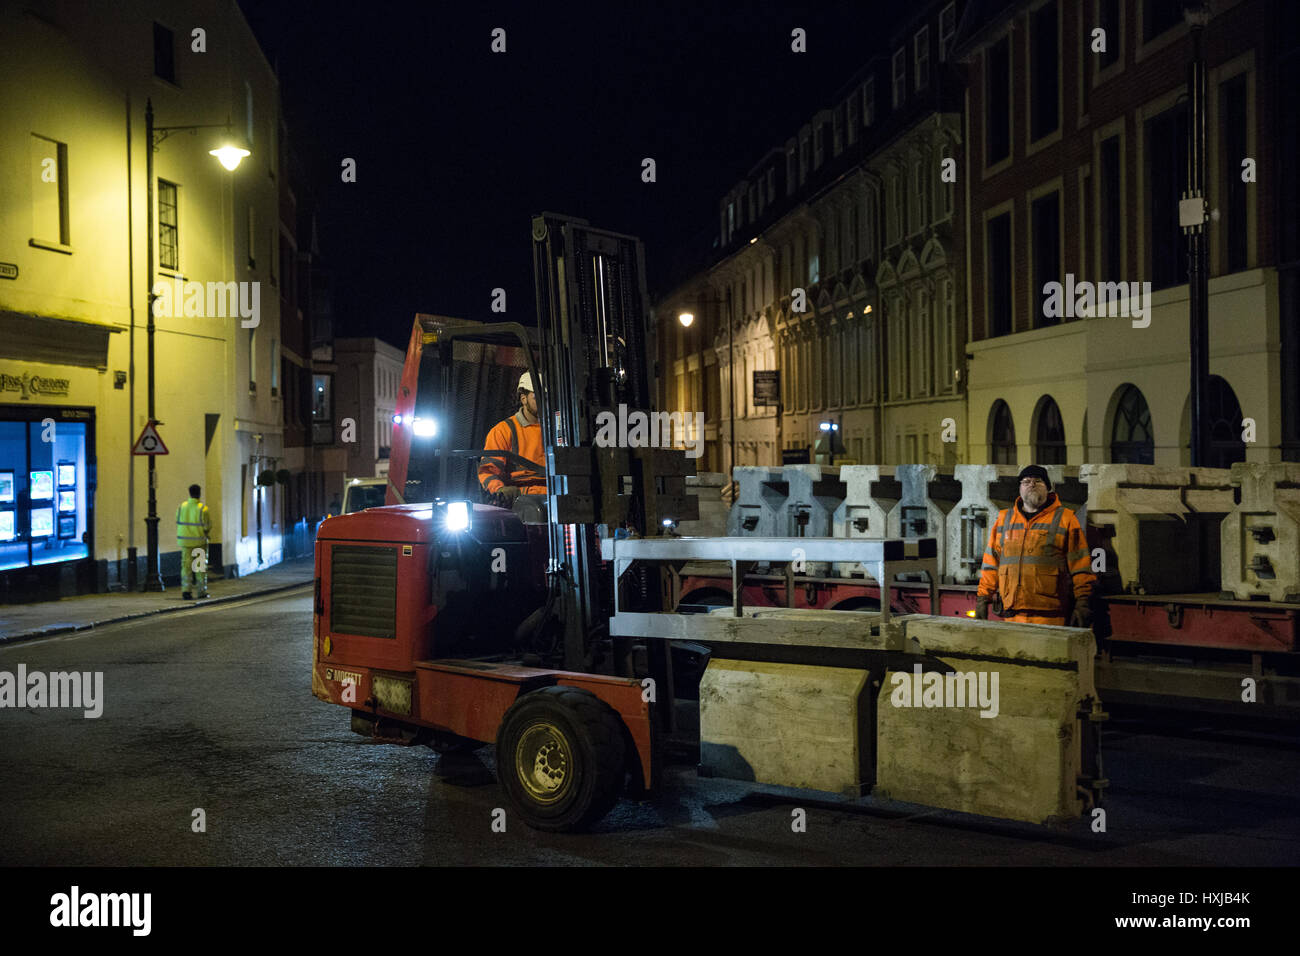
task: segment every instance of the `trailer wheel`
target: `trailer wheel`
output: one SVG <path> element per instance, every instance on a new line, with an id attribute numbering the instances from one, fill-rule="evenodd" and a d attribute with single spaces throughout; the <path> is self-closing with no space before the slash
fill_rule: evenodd
<path id="1" fill-rule="evenodd" d="M 514 808 L 529 826 L 541 830 L 561 832 L 586 828 L 604 816 L 617 801 L 625 775 L 623 726 L 617 714 L 588 690 L 553 685 L 522 696 L 506 713 L 496 740 L 497 776 Z"/>

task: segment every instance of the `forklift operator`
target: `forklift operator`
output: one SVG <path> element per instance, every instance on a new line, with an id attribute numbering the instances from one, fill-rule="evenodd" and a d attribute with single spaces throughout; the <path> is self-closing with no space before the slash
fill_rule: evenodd
<path id="1" fill-rule="evenodd" d="M 478 479 L 485 492 L 510 506 L 520 494 L 541 495 L 546 494 L 546 469 L 537 399 L 529 372 L 524 372 L 518 381 L 517 394 L 520 405 L 518 412 L 495 425 L 489 432 L 484 443 L 484 449 L 490 451 L 509 451 L 537 464 L 536 470 L 525 469 L 517 464 L 500 459 L 483 458 L 478 470 Z"/>

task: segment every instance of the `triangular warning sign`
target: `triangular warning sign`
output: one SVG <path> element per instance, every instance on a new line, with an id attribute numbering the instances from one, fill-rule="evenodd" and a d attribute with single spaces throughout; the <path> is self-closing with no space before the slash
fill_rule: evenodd
<path id="1" fill-rule="evenodd" d="M 163 455 L 170 454 L 155 427 L 155 423 L 151 421 L 143 429 L 132 450 L 132 455 Z"/>

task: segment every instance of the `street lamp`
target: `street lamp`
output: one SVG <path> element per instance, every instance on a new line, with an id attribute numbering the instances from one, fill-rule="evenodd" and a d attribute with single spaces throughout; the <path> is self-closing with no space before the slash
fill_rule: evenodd
<path id="1" fill-rule="evenodd" d="M 678 318 L 679 322 L 684 328 L 688 328 L 693 324 L 694 318 L 693 313 L 687 312 L 680 312 Z"/>
<path id="2" fill-rule="evenodd" d="M 250 151 L 242 147 L 230 143 L 209 151 L 209 154 L 217 158 L 223 167 L 229 171 L 234 171 L 244 157 L 250 155 Z"/>
<path id="3" fill-rule="evenodd" d="M 155 262 L 154 241 L 155 229 L 153 153 L 158 150 L 165 139 L 174 132 L 207 128 L 223 128 L 229 133 L 232 123 L 155 127 L 151 98 L 146 102 L 147 208 L 148 291 L 147 328 L 147 392 L 148 420 L 151 425 L 157 424 L 155 416 Z M 160 563 L 156 490 L 156 455 L 148 455 L 148 513 L 145 519 L 147 534 L 147 564 L 143 590 L 161 593 L 165 589 L 160 573 Z M 235 170 L 243 157 L 250 155 L 250 150 L 228 141 L 210 152 L 228 170 Z"/>
<path id="4" fill-rule="evenodd" d="M 836 434 L 840 428 L 840 424 L 833 420 L 819 422 L 819 427 L 822 432 L 827 434 L 827 439 L 828 467 L 833 465 L 833 460 Z"/>

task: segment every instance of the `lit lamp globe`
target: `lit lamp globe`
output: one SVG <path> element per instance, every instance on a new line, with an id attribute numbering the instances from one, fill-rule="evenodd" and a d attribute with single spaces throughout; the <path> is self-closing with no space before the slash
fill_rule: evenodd
<path id="1" fill-rule="evenodd" d="M 228 143 L 209 151 L 210 155 L 216 157 L 224 168 L 233 172 L 239 165 L 242 159 L 250 155 L 250 150 L 237 145 Z"/>
<path id="2" fill-rule="evenodd" d="M 694 320 L 694 314 L 687 312 L 681 312 L 678 317 L 680 324 L 685 328 L 689 328 L 692 324 Z"/>

